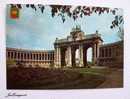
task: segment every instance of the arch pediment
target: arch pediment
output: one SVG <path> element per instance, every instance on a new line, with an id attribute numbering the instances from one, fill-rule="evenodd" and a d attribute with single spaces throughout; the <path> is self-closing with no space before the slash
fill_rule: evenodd
<path id="1" fill-rule="evenodd" d="M 73 40 L 82 40 L 84 36 L 84 33 L 82 32 L 75 32 L 71 34 L 73 35 L 72 36 Z"/>
<path id="2" fill-rule="evenodd" d="M 76 28 L 73 28 L 71 32 L 70 33 L 71 36 L 73 40 L 82 40 L 84 36 L 84 32 L 82 32 L 80 26 L 76 26 Z"/>

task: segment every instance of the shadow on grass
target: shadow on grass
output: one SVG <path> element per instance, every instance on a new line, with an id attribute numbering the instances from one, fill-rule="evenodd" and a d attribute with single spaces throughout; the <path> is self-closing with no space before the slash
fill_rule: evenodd
<path id="1" fill-rule="evenodd" d="M 105 81 L 105 77 L 101 75 L 95 74 L 94 73 L 80 72 L 84 70 L 83 69 L 82 67 L 82 70 L 78 71 L 74 69 L 75 70 L 65 69 L 67 70 L 61 69 L 56 69 L 38 68 L 10 68 L 8 69 L 7 70 L 7 89 L 86 89 L 95 88 Z"/>

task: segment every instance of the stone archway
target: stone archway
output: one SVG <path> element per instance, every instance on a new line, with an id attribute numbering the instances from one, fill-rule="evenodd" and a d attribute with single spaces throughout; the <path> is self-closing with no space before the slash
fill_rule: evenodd
<path id="1" fill-rule="evenodd" d="M 55 55 L 54 62 L 56 67 L 57 67 L 61 66 L 60 67 L 64 66 L 69 67 L 75 67 L 77 66 L 76 61 L 76 50 L 78 50 L 79 54 L 78 66 L 81 67 L 86 67 L 87 65 L 87 49 L 90 47 L 92 47 L 92 60 L 95 65 L 97 63 L 97 59 L 99 55 L 99 44 L 102 43 L 102 40 L 100 36 L 97 32 L 95 34 L 85 35 L 84 34 L 79 27 L 77 27 L 73 29 L 71 33 L 70 31 L 70 36 L 69 36 L 65 39 L 59 39 L 57 38 L 54 44 L 55 48 Z"/>

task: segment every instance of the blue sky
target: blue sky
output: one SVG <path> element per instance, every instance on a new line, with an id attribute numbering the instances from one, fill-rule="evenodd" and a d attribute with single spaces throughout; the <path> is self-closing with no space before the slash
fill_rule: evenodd
<path id="1" fill-rule="evenodd" d="M 53 44 L 57 36 L 59 38 L 63 38 L 67 37 L 68 34 L 69 36 L 71 29 L 77 25 L 80 25 L 82 30 L 83 31 L 84 31 L 86 35 L 89 34 L 95 33 L 96 30 L 98 30 L 101 35 L 101 36 L 104 41 L 104 43 L 109 43 L 114 42 L 119 40 L 119 36 L 118 38 L 117 33 L 118 29 L 117 28 L 113 29 L 110 29 L 111 22 L 113 21 L 114 17 L 111 13 L 107 14 L 105 13 L 100 15 L 96 14 L 92 14 L 91 16 L 84 16 L 83 18 L 79 18 L 79 19 L 75 21 L 72 19 L 68 17 L 66 17 L 67 19 L 64 23 L 62 22 L 61 17 L 55 16 L 53 19 L 51 16 L 51 10 L 48 6 L 44 11 L 44 13 L 42 13 L 41 14 L 40 9 L 36 11 L 30 8 L 23 7 L 22 11 L 21 9 L 20 12 L 20 18 L 18 19 L 10 19 L 9 14 L 10 9 L 7 6 L 6 23 L 6 43 L 7 47 L 18 48 L 42 50 L 49 50 L 54 49 L 54 48 Z M 122 10 L 119 10 L 117 14 L 121 14 L 123 13 Z"/>

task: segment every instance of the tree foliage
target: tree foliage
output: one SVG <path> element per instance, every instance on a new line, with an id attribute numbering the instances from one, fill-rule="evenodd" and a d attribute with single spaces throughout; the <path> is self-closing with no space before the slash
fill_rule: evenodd
<path id="1" fill-rule="evenodd" d="M 124 38 L 124 30 L 123 23 L 124 25 L 124 20 L 122 15 L 116 15 L 113 21 L 112 22 L 111 26 L 110 27 L 111 29 L 118 28 L 118 35 L 121 40 L 125 39 Z"/>
<path id="2" fill-rule="evenodd" d="M 75 21 L 76 19 L 81 18 L 84 16 L 89 16 L 94 13 L 98 14 L 99 15 L 106 13 L 113 13 L 111 14 L 115 16 L 115 18 L 112 22 L 110 26 L 111 29 L 118 28 L 119 31 L 118 32 L 119 35 L 118 35 L 122 40 L 123 38 L 123 33 L 124 31 L 121 25 L 124 23 L 123 16 L 116 15 L 116 13 L 118 9 L 118 8 L 111 9 L 107 7 L 96 7 L 80 6 L 76 6 L 74 9 L 73 6 L 69 5 L 49 5 L 49 6 L 51 9 L 51 15 L 52 17 L 59 16 L 60 16 L 63 22 L 63 24 L 66 20 L 66 18 L 67 16 L 71 18 Z M 25 5 L 27 8 L 31 8 L 35 10 L 35 11 L 40 10 L 42 14 L 43 12 L 44 14 L 44 10 L 46 6 L 41 4 L 36 5 L 32 4 L 27 4 Z M 15 7 L 21 9 L 22 9 L 24 5 L 19 4 L 11 4 L 11 7 Z"/>
<path id="3" fill-rule="evenodd" d="M 73 10 L 72 7 L 74 6 L 68 5 L 49 5 L 51 8 L 51 13 L 52 17 L 56 16 L 60 16 L 61 17 L 63 22 L 65 22 L 66 18 L 65 17 L 67 16 L 74 19 L 75 20 L 80 17 L 82 18 L 84 16 L 89 16 L 93 13 L 95 13 L 99 15 L 103 14 L 104 13 L 112 13 L 114 15 L 116 14 L 116 10 L 118 10 L 117 8 L 113 9 L 112 9 L 105 7 L 96 7 L 80 6 L 76 6 Z M 35 10 L 36 12 L 39 8 L 41 11 L 41 13 L 43 13 L 45 8 L 45 5 L 37 4 L 39 5 L 30 4 L 26 4 L 27 9 L 28 8 L 31 8 Z M 11 7 L 16 7 L 20 9 L 22 9 L 22 5 L 20 4 L 11 4 Z"/>

